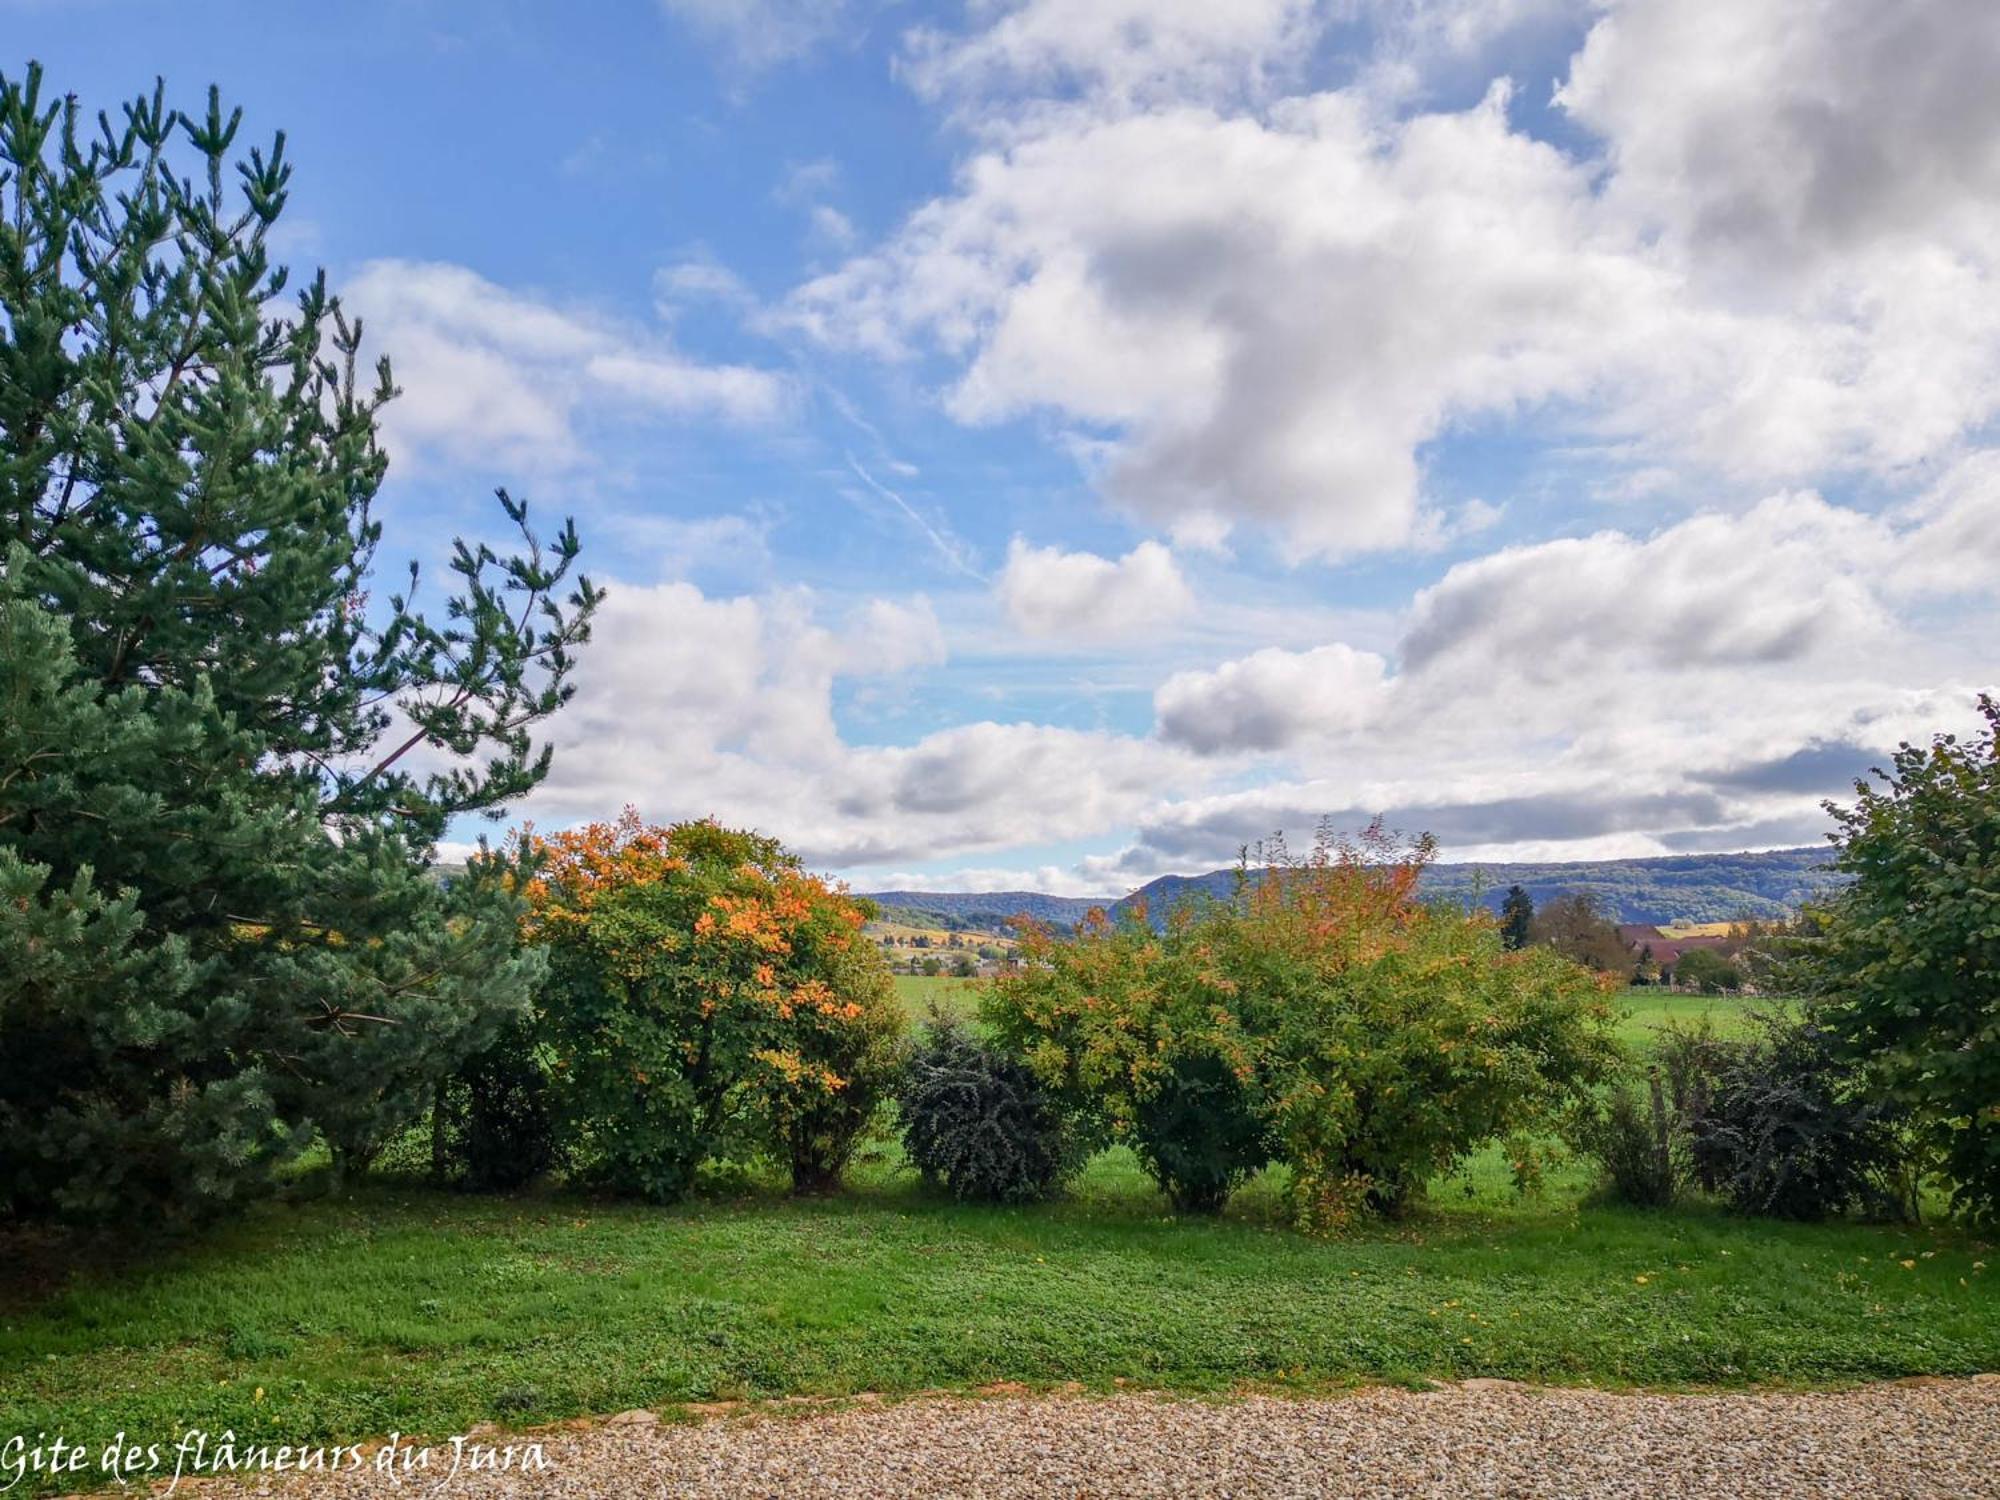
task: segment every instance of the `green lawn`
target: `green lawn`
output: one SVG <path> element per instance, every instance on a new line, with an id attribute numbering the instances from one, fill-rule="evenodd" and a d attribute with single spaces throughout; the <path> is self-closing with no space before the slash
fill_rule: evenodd
<path id="1" fill-rule="evenodd" d="M 1984 1245 L 1951 1229 L 1774 1225 L 1699 1211 L 1659 1214 L 1581 1205 L 1582 1171 L 1558 1173 L 1540 1202 L 1513 1199 L 1497 1156 L 1440 1185 L 1420 1218 L 1322 1243 L 1283 1228 L 1274 1183 L 1252 1183 L 1221 1222 L 1175 1222 L 1123 1152 L 1098 1159 L 1069 1202 L 1015 1210 L 959 1207 L 928 1199 L 883 1146 L 857 1168 L 850 1194 L 798 1203 L 743 1181 L 672 1210 L 551 1195 L 488 1199 L 377 1185 L 346 1201 L 268 1205 L 215 1236 L 117 1268 L 65 1250 L 0 1244 L 6 1263 L 52 1279 L 13 1285 L 0 1303 L 0 1435 L 41 1430 L 104 1442 L 118 1431 L 172 1434 L 187 1425 L 323 1441 L 398 1431 L 439 1436 L 489 1418 L 524 1426 L 577 1413 L 727 1398 L 973 1387 L 996 1380 L 1213 1391 L 1247 1387 L 1322 1389 L 1358 1381 L 1501 1376 L 1538 1381 L 1662 1385 L 1816 1383 L 2000 1369 L 2000 1305 Z"/>
<path id="2" fill-rule="evenodd" d="M 1222 1221 L 1175 1221 L 1125 1151 L 1100 1156 L 1066 1202 L 1011 1210 L 957 1206 L 926 1196 L 889 1142 L 866 1150 L 841 1198 L 793 1202 L 757 1178 L 716 1179 L 696 1201 L 668 1210 L 559 1193 L 488 1199 L 379 1183 L 346 1200 L 266 1204 L 235 1225 L 177 1248 L 0 1238 L 0 1433 L 48 1431 L 102 1445 L 120 1430 L 170 1436 L 189 1426 L 319 1442 L 399 1432 L 437 1437 L 486 1419 L 524 1426 L 581 1413 L 732 1398 L 978 1387 L 994 1380 L 1215 1391 L 1485 1376 L 1616 1385 L 1816 1384 L 2000 1369 L 2000 1258 L 1986 1242 L 1950 1227 L 1770 1224 L 1699 1209 L 1656 1214 L 1592 1204 L 1590 1172 L 1575 1162 L 1552 1170 L 1542 1197 L 1517 1199 L 1497 1151 L 1437 1186 L 1415 1219 L 1316 1242 L 1287 1229 L 1275 1172 L 1245 1188 Z M 1637 992 L 1630 1034 L 1712 1003 Z M 900 981 L 905 998 L 969 997 L 962 981 Z"/>
<path id="3" fill-rule="evenodd" d="M 926 1019 L 933 1004 L 948 1013 L 970 1018 L 976 1009 L 981 981 L 944 976 L 899 975 L 892 976 L 896 993 L 912 1020 L 920 1022 Z"/>
<path id="4" fill-rule="evenodd" d="M 1618 1033 L 1622 1041 L 1635 1048 L 1649 1048 L 1656 1039 L 1659 1028 L 1669 1023 L 1692 1025 L 1707 1017 L 1719 1035 L 1740 1034 L 1748 1028 L 1747 1010 L 1763 1002 L 1732 997 L 1672 993 L 1653 988 L 1635 987 L 1627 989 L 1616 1003 L 1623 1013 Z"/>

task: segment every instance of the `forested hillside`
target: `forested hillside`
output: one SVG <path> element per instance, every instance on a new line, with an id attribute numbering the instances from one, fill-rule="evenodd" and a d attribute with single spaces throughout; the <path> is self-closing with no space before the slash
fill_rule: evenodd
<path id="1" fill-rule="evenodd" d="M 1743 916 L 1770 918 L 1784 915 L 1841 879 L 1831 868 L 1831 848 L 1801 848 L 1757 853 L 1687 855 L 1617 861 L 1433 865 L 1422 878 L 1425 895 L 1460 902 L 1477 901 L 1495 910 L 1508 887 L 1521 884 L 1538 905 L 1563 894 L 1588 893 L 1615 920 L 1631 922 L 1718 921 Z M 1021 915 L 1054 924 L 1073 924 L 1095 905 L 1122 910 L 1141 900 L 1156 917 L 1197 893 L 1226 897 L 1234 887 L 1236 871 L 1226 868 L 1198 876 L 1164 875 L 1122 898 L 1062 898 L 1030 892 L 970 893 L 874 892 L 869 899 L 953 930 L 994 929 Z"/>

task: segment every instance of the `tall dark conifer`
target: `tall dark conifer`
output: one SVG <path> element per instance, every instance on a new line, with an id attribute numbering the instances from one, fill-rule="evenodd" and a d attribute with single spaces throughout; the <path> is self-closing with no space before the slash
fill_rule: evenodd
<path id="1" fill-rule="evenodd" d="M 496 811 L 547 773 L 531 729 L 557 708 L 598 594 L 578 576 L 573 526 L 540 543 L 521 504 L 499 497 L 520 554 L 459 543 L 441 622 L 417 610 L 414 566 L 407 591 L 374 598 L 367 588 L 380 529 L 370 510 L 386 469 L 375 421 L 394 392 L 386 360 L 362 376 L 361 333 L 318 276 L 292 295 L 267 246 L 291 177 L 282 136 L 232 165 L 240 113 L 172 111 L 158 88 L 111 119 L 44 96 L 39 68 L 0 81 L 0 1213 L 202 1213 L 250 1194 L 317 1135 L 346 1163 L 364 1162 L 418 1111 L 432 1080 L 526 1004 L 540 960 L 517 949 L 514 897 L 496 861 L 445 887 L 427 869 L 434 843 L 455 815 Z"/>
<path id="2" fill-rule="evenodd" d="M 1518 950 L 1526 947 L 1530 940 L 1535 911 L 1532 897 L 1522 886 L 1515 884 L 1506 893 L 1500 909 L 1500 920 L 1503 943 L 1507 949 Z"/>

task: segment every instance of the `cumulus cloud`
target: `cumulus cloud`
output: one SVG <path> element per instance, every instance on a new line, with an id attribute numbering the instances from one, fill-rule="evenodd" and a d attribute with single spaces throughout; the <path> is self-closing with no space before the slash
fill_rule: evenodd
<path id="1" fill-rule="evenodd" d="M 1950 245 L 1991 231 L 2000 183 L 2000 29 L 1986 0 L 1934 0 L 1894 6 L 1861 0 L 1623 0 L 1593 26 L 1557 96 L 1560 104 L 1609 143 L 1612 194 L 1695 250 L 1722 250 L 1789 275 L 1835 256 L 1889 241 Z"/>
<path id="2" fill-rule="evenodd" d="M 1867 576 L 1889 547 L 1892 536 L 1881 522 L 1803 492 L 1769 497 L 1743 516 L 1702 515 L 1641 540 L 1615 531 L 1512 548 L 1452 568 L 1440 582 L 1418 593 L 1400 657 L 1406 671 L 1424 671 L 1468 659 L 1475 675 L 1500 670 L 1531 681 L 1561 678 L 1603 662 L 1654 673 L 1792 662 L 1816 654 L 1857 649 L 1883 638 L 1889 621 Z"/>
<path id="3" fill-rule="evenodd" d="M 846 649 L 842 659 L 847 675 L 891 675 L 945 662 L 948 653 L 944 633 L 929 600 L 920 596 L 908 602 L 873 598 L 851 615 L 843 635 Z"/>
<path id="4" fill-rule="evenodd" d="M 1127 636 L 1167 623 L 1192 608 L 1193 597 L 1170 550 L 1156 542 L 1144 542 L 1115 562 L 1092 553 L 1035 547 L 1016 537 L 1010 545 L 1006 566 L 997 581 L 996 592 L 1010 620 L 1022 631 L 1038 637 L 1101 640 Z"/>
<path id="5" fill-rule="evenodd" d="M 1298 653 L 1269 647 L 1209 671 L 1177 672 L 1154 694 L 1159 736 L 1164 740 L 1207 754 L 1227 751 L 1288 749 L 1308 740 L 1349 733 L 1367 726 L 1379 713 L 1385 688 L 1385 662 L 1380 656 L 1337 643 Z"/>
<path id="6" fill-rule="evenodd" d="M 947 406 L 965 422 L 989 422 L 1047 409 L 1114 438 L 1102 482 L 1133 513 L 1172 526 L 1261 521 L 1288 535 L 1301 551 L 1334 554 L 1401 544 L 1417 529 L 1421 492 L 1417 450 L 1454 418 L 1508 410 L 1578 386 L 1596 362 L 1604 325 L 1623 301 L 1649 298 L 1650 273 L 1595 221 L 1585 169 L 1507 127 L 1504 88 L 1475 110 L 1414 120 L 1385 134 L 1357 100 L 1336 94 L 1291 102 L 1270 122 L 1187 107 L 1066 124 L 999 147 L 967 166 L 962 193 L 925 205 L 889 245 L 797 290 L 791 316 L 817 336 L 895 355 L 930 337 L 966 359 Z"/>
<path id="7" fill-rule="evenodd" d="M 650 814 L 709 812 L 779 830 L 818 863 L 887 870 L 1065 841 L 1110 849 L 1071 867 L 893 879 L 1115 891 L 1168 869 L 1212 868 L 1270 830 L 1374 817 L 1438 834 L 1455 856 L 1640 854 L 1808 841 L 1825 825 L 1816 803 L 1897 742 L 1958 724 L 1993 669 L 1978 610 L 2000 576 L 2000 297 L 2000 33 L 1979 1 L 1770 0 L 1357 0 L 1350 6 L 980 0 L 962 26 L 909 32 L 897 70 L 951 125 L 964 153 L 948 188 L 849 256 L 845 221 L 825 220 L 817 243 L 848 257 L 757 318 L 940 382 L 943 410 L 968 426 L 1031 418 L 1081 459 L 1107 502 L 1186 548 L 1213 548 L 1202 586 L 1226 572 L 1233 529 L 1272 539 L 1285 562 L 1464 547 L 1504 521 L 1509 545 L 1442 570 L 1331 574 L 1392 595 L 1397 631 L 1269 634 L 1186 661 L 1190 594 L 1173 551 L 1151 541 L 1118 558 L 1016 539 L 994 579 L 948 525 L 850 461 L 856 501 L 894 511 L 1036 643 L 1142 642 L 1120 669 L 1154 691 L 1151 734 L 979 721 L 872 748 L 842 738 L 847 683 L 934 671 L 947 647 L 928 600 L 869 600 L 841 613 L 799 591 L 719 599 L 683 583 L 613 595 L 544 805 L 587 816 L 635 795 Z M 412 340 L 449 375 L 433 422 L 467 447 L 571 445 L 576 392 L 750 419 L 773 376 L 690 366 L 662 342 L 488 287 L 452 283 L 415 298 Z M 1469 432 L 1566 466 L 1578 502 L 1617 501 L 1615 530 L 1559 501 L 1555 537 L 1534 483 L 1468 501 L 1449 446 Z M 1573 27 L 1551 118 L 1490 65 L 1527 32 Z M 814 46 L 792 8 L 671 1 L 716 30 L 768 23 L 763 63 Z M 692 262 L 662 278 L 662 297 L 755 301 L 716 268 Z M 1362 16 L 1374 48 L 1328 82 L 1326 27 Z M 828 172 L 815 163 L 795 201 L 824 206 Z"/>
<path id="8" fill-rule="evenodd" d="M 1588 29 L 1559 100 L 1604 152 L 1539 140 L 1518 127 L 1505 81 L 1468 109 L 1404 109 L 1372 81 L 1286 96 L 1268 86 L 1316 20 L 1294 5 L 1078 7 L 1036 2 L 992 10 L 972 33 L 915 35 L 908 69 L 920 91 L 951 98 L 979 129 L 954 190 L 922 206 L 882 245 L 796 290 L 786 315 L 818 338 L 895 357 L 935 347 L 959 362 L 947 408 L 969 424 L 1051 412 L 1107 456 L 1098 474 L 1109 498 L 1139 516 L 1196 535 L 1247 522 L 1277 531 L 1298 555 L 1337 555 L 1434 541 L 1424 449 L 1463 423 L 1542 410 L 1650 465 L 1688 463 L 1743 486 L 1809 482 L 1852 469 L 1891 475 L 1938 456 L 2000 409 L 2000 300 L 1993 297 L 2000 157 L 1993 28 L 1978 0 L 1887 8 L 1868 1 L 1616 0 Z M 1379 58 L 1474 51 L 1486 40 L 1569 7 L 1512 0 L 1385 4 Z"/>
<path id="9" fill-rule="evenodd" d="M 399 457 L 477 464 L 560 466 L 581 462 L 586 454 L 573 420 L 582 405 L 609 406 L 631 418 L 716 419 L 738 423 L 769 421 L 781 412 L 789 396 L 785 376 L 749 366 L 703 363 L 678 352 L 663 337 L 509 290 L 460 265 L 379 259 L 364 265 L 343 287 L 343 299 L 365 319 L 375 346 L 391 355 L 402 395 L 384 411 L 384 436 Z"/>
<path id="10" fill-rule="evenodd" d="M 1991 593 L 2000 589 L 2000 451 L 1989 449 L 1971 455 L 1953 467 L 1926 493 L 1910 504 L 1900 517 L 1911 528 L 1894 555 L 1889 580 L 1900 589 L 1922 593 Z"/>
<path id="11" fill-rule="evenodd" d="M 576 673 L 577 695 L 552 724 L 557 759 L 549 782 L 528 801 L 527 815 L 549 826 L 601 816 L 629 801 L 653 819 L 710 815 L 776 831 L 817 866 L 846 867 L 945 857 L 1026 844 L 1056 826 L 1080 836 L 1108 831 L 1132 819 L 1161 794 L 1193 784 L 1184 755 L 1143 739 L 1030 724 L 968 723 L 898 746 L 856 746 L 844 740 L 834 706 L 834 686 L 844 680 L 920 671 L 942 660 L 944 645 L 935 615 L 925 599 L 867 599 L 825 624 L 821 602 L 798 590 L 717 599 L 686 582 L 621 587 L 610 593 Z"/>
<path id="12" fill-rule="evenodd" d="M 1307 651 L 1262 650 L 1214 669 L 1173 674 L 1154 694 L 1159 739 L 1202 755 L 1264 754 L 1281 768 L 1279 779 L 1242 788 L 1219 784 L 1153 805 L 1123 853 L 1086 869 L 1099 880 L 1223 864 L 1246 841 L 1330 819 L 1352 827 L 1380 814 L 1399 827 L 1436 833 L 1456 858 L 1525 852 L 1572 858 L 1812 841 L 1826 828 L 1820 799 L 1840 795 L 1897 743 L 1963 722 L 1992 665 L 1978 630 L 1965 637 L 1920 626 L 1927 603 L 1972 585 L 1977 566 L 1947 566 L 1943 559 L 1986 545 L 1994 475 L 1978 460 L 1953 471 L 1922 501 L 1879 518 L 1801 492 L 1774 495 L 1742 515 L 1706 514 L 1644 536 L 1611 532 L 1520 546 L 1454 568 L 1417 598 L 1391 662 L 1338 644 Z"/>

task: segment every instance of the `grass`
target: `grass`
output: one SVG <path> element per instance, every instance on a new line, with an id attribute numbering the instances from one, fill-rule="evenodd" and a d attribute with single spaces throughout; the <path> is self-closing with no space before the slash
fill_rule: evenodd
<path id="1" fill-rule="evenodd" d="M 1753 1222 L 1702 1211 L 1659 1214 L 1585 1205 L 1580 1170 L 1556 1174 L 1543 1200 L 1516 1200 L 1493 1154 L 1441 1186 L 1419 1219 L 1316 1242 L 1283 1228 L 1275 1182 L 1253 1182 L 1218 1222 L 1174 1222 L 1127 1153 L 1099 1157 L 1068 1202 L 1016 1209 L 963 1207 L 930 1199 L 884 1146 L 858 1166 L 846 1196 L 798 1202 L 746 1181 L 669 1210 L 561 1195 L 486 1198 L 376 1185 L 347 1200 L 268 1205 L 220 1233 L 125 1266 L 86 1263 L 37 1288 L 17 1284 L 0 1303 L 0 1435 L 57 1431 L 101 1445 L 119 1430 L 171 1437 L 189 1425 L 290 1440 L 345 1441 L 388 1432 L 442 1435 L 486 1419 L 526 1425 L 579 1413 L 731 1398 L 977 1387 L 988 1382 L 1127 1384 L 1198 1392 L 1470 1377 L 1661 1386 L 1827 1383 L 2000 1368 L 2000 1312 L 1982 1244 L 1955 1230 Z"/>
<path id="2" fill-rule="evenodd" d="M 1735 998 L 1673 993 L 1653 988 L 1634 987 L 1626 990 L 1617 1003 L 1622 1012 L 1617 1035 L 1630 1046 L 1643 1050 L 1653 1044 L 1659 1028 L 1667 1023 L 1694 1024 L 1706 1016 L 1721 1035 L 1737 1034 L 1747 1028 L 1746 1009 L 1756 1002 Z M 942 976 L 895 975 L 893 980 L 898 996 L 913 1021 L 923 1021 L 932 1005 L 969 1019 L 975 1014 L 982 981 Z"/>
<path id="3" fill-rule="evenodd" d="M 1640 1049 L 1651 1047 L 1661 1027 L 1668 1024 L 1695 1025 L 1706 1017 L 1720 1036 L 1740 1035 L 1749 1028 L 1748 1011 L 1761 1001 L 1733 997 L 1675 993 L 1648 987 L 1627 988 L 1618 1003 L 1622 1013 L 1617 1035 L 1629 1046 Z"/>
<path id="4" fill-rule="evenodd" d="M 488 1419 L 522 1427 L 586 1412 L 729 1399 L 975 1388 L 996 1381 L 1217 1392 L 1494 1376 L 1544 1382 L 1675 1387 L 1824 1384 L 2000 1369 L 2000 1308 L 1987 1243 L 1952 1227 L 1778 1224 L 1692 1208 L 1664 1214 L 1593 1204 L 1582 1165 L 1559 1166 L 1538 1198 L 1515 1197 L 1497 1151 L 1436 1186 L 1418 1217 L 1315 1242 L 1285 1228 L 1277 1173 L 1253 1181 L 1218 1221 L 1175 1221 L 1127 1152 L 1101 1155 L 1063 1203 L 1008 1209 L 960 1206 L 926 1196 L 889 1143 L 867 1149 L 842 1197 L 795 1202 L 755 1177 L 715 1178 L 695 1201 L 665 1209 L 553 1193 L 481 1198 L 378 1183 L 349 1198 L 272 1203 L 200 1241 L 134 1247 L 0 1239 L 0 1380 L 0 1437 L 56 1431 L 97 1448 L 121 1431 L 167 1442 L 190 1426 L 291 1442 L 346 1442 L 391 1432 L 438 1437 Z M 1628 1027 L 1643 1028 L 1707 1002 L 1640 993 Z M 967 998 L 962 981 L 902 981 L 906 999 Z"/>
<path id="5" fill-rule="evenodd" d="M 913 1022 L 926 1020 L 933 1004 L 946 1012 L 970 1019 L 976 1011 L 977 998 L 982 981 L 948 976 L 892 975 L 897 996 Z"/>

